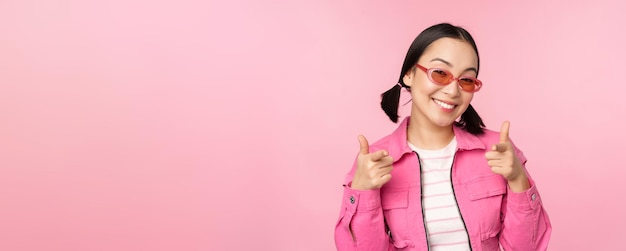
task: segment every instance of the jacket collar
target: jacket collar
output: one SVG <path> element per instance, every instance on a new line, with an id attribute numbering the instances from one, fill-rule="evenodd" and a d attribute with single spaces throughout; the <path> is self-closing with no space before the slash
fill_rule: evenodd
<path id="1" fill-rule="evenodd" d="M 395 131 L 390 135 L 389 142 L 388 150 L 390 154 L 394 160 L 394 162 L 400 159 L 404 154 L 408 153 L 412 153 L 412 149 L 408 145 L 407 136 L 407 132 L 410 119 L 408 115 L 399 125 Z M 476 136 L 466 131 L 460 127 L 456 125 L 453 126 L 454 133 L 456 137 L 457 143 L 457 150 L 462 150 L 485 149 L 486 147 L 484 143 Z"/>

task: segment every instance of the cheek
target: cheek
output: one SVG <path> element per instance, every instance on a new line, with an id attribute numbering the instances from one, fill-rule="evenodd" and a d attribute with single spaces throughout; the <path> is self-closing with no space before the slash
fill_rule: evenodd
<path id="1" fill-rule="evenodd" d="M 413 90 L 417 96 L 430 96 L 435 93 L 440 89 L 440 86 L 435 85 L 427 82 L 420 82 L 416 81 Z"/>
<path id="2" fill-rule="evenodd" d="M 462 98 L 461 96 L 462 101 L 465 105 L 469 105 L 471 102 L 473 98 L 474 94 L 475 93 L 462 93 Z"/>

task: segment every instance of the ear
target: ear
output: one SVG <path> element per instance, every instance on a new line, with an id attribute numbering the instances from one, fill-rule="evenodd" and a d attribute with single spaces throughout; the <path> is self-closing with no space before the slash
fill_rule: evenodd
<path id="1" fill-rule="evenodd" d="M 412 80 L 414 76 L 414 72 L 413 70 L 409 70 L 403 77 L 403 81 L 405 85 L 410 87 L 412 84 Z"/>

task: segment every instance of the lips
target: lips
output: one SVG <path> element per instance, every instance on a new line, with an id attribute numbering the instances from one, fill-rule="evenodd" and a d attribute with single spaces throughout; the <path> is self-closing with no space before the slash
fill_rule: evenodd
<path id="1" fill-rule="evenodd" d="M 440 106 L 445 109 L 451 110 L 455 108 L 458 105 L 450 103 L 449 103 L 439 100 L 433 98 L 433 101 Z"/>

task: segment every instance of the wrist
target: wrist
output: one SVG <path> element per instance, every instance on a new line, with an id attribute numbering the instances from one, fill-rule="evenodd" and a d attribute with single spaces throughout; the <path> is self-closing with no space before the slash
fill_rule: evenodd
<path id="1" fill-rule="evenodd" d="M 356 179 L 352 179 L 354 180 L 349 183 L 348 182 L 348 186 L 353 190 L 367 190 L 358 182 L 359 181 L 355 182 Z"/>
<path id="2" fill-rule="evenodd" d="M 509 188 L 514 192 L 522 192 L 527 190 L 531 187 L 530 186 L 527 176 L 522 172 L 521 174 L 514 178 L 508 181 Z"/>

